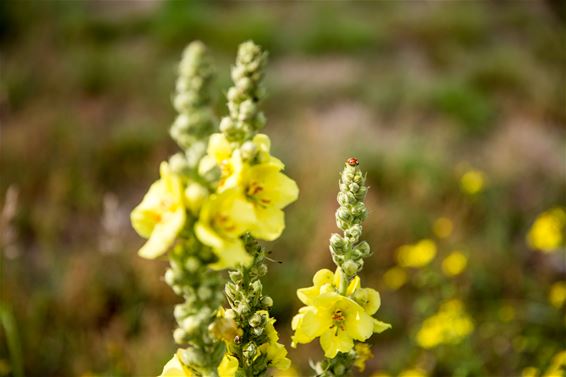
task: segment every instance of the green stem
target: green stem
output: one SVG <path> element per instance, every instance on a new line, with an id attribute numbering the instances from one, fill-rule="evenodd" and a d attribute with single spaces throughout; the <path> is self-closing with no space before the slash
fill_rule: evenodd
<path id="1" fill-rule="evenodd" d="M 22 377 L 24 376 L 20 342 L 15 321 L 11 311 L 7 305 L 0 303 L 0 322 L 6 334 L 7 343 L 11 359 L 14 377 Z"/>

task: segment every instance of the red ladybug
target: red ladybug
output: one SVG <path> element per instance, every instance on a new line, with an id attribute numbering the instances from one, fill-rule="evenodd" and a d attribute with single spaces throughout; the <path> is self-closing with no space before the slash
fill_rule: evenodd
<path id="1" fill-rule="evenodd" d="M 348 165 L 353 166 L 358 166 L 359 164 L 359 160 L 357 158 L 353 157 L 350 158 L 346 161 Z"/>

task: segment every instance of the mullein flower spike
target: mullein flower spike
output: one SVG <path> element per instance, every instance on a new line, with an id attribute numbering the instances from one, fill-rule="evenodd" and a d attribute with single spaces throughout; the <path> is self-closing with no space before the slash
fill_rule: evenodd
<path id="1" fill-rule="evenodd" d="M 179 69 L 174 105 L 179 113 L 170 130 L 171 135 L 183 150 L 161 165 L 161 178 L 153 184 L 141 203 L 132 212 L 131 218 L 134 229 L 148 240 L 138 253 L 144 258 L 153 259 L 168 253 L 170 267 L 165 274 L 165 282 L 172 287 L 173 291 L 184 299 L 183 303 L 176 305 L 174 313 L 178 326 L 173 335 L 176 342 L 186 348 L 180 349 L 164 368 L 163 375 L 216 376 L 221 365 L 227 364 L 223 358 L 225 348 L 224 343 L 213 336 L 208 329 L 216 319 L 216 313 L 224 300 L 222 289 L 224 280 L 219 272 L 212 270 L 211 266 L 218 262 L 218 258 L 207 245 L 200 242 L 196 236 L 194 226 L 202 210 L 214 190 L 214 181 L 210 175 L 199 174 L 199 163 L 206 151 L 209 137 L 215 131 L 215 118 L 211 109 L 212 104 L 211 87 L 213 76 L 213 69 L 204 45 L 199 42 L 193 42 L 185 50 Z"/>
<path id="2" fill-rule="evenodd" d="M 360 279 L 357 275 L 363 266 L 363 258 L 370 256 L 369 243 L 360 240 L 362 232 L 362 223 L 368 214 L 363 200 L 367 192 L 365 178 L 358 167 L 359 163 L 357 159 L 351 157 L 346 163 L 340 179 L 338 199 L 339 207 L 336 213 L 336 221 L 343 234 L 332 234 L 330 241 L 330 251 L 337 268 L 335 272 L 325 269 L 320 270 L 315 274 L 312 287 L 300 289 L 296 293 L 304 305 L 293 319 L 292 327 L 295 332 L 292 339 L 294 348 L 298 343 L 309 343 L 319 337 L 326 359 L 314 365 L 316 376 L 344 376 L 350 374 L 353 365 L 362 371 L 365 366 L 365 361 L 372 355 L 368 346 L 363 343 L 374 333 L 380 333 L 392 326 L 372 317 L 380 307 L 381 302 L 379 293 L 371 288 L 361 288 Z"/>
<path id="3" fill-rule="evenodd" d="M 279 237 L 285 226 L 283 208 L 298 198 L 298 187 L 294 181 L 281 172 L 285 168 L 282 162 L 270 154 L 270 137 L 257 133 L 265 124 L 265 118 L 258 105 L 264 96 L 263 80 L 267 54 L 251 41 L 240 45 L 235 65 L 232 69 L 233 86 L 227 92 L 229 113 L 220 123 L 220 133 L 211 136 L 206 157 L 202 160 L 202 165 L 210 165 L 211 160 L 220 168 L 220 175 L 217 188 L 219 196 L 231 195 L 241 208 L 238 218 L 225 215 L 214 221 L 197 224 L 199 239 L 216 251 L 221 243 L 225 243 L 231 232 L 240 233 L 237 239 L 231 238 L 233 250 L 238 250 L 231 254 L 235 259 L 222 264 L 233 268 L 229 273 L 230 280 L 224 288 L 230 307 L 224 314 L 224 319 L 234 321 L 240 333 L 226 342 L 226 356 L 238 360 L 237 376 L 265 376 L 269 367 L 285 370 L 291 365 L 285 347 L 281 344 L 274 326 L 275 320 L 268 314 L 274 300 L 263 294 L 261 278 L 267 273 L 266 250 L 257 243 L 256 238 L 271 241 Z M 242 234 L 236 230 L 240 226 L 246 228 L 246 233 Z M 244 218 L 250 221 L 242 225 Z"/>
<path id="4" fill-rule="evenodd" d="M 214 133 L 214 116 L 211 110 L 210 88 L 213 76 L 209 58 L 203 45 L 197 42 L 186 48 L 180 66 L 174 105 L 179 114 L 171 128 L 171 135 L 183 150 L 161 166 L 161 179 L 154 184 L 139 206 L 132 213 L 132 222 L 137 232 L 149 240 L 140 251 L 141 256 L 152 260 L 168 252 L 170 266 L 165 275 L 165 281 L 185 301 L 175 307 L 174 313 L 178 326 L 173 335 L 176 342 L 187 347 L 179 350 L 163 370 L 163 375 L 202 376 L 264 376 L 270 366 L 285 370 L 290 364 L 285 347 L 280 343 L 269 310 L 273 303 L 272 299 L 263 295 L 261 277 L 267 273 L 265 250 L 254 239 L 273 240 L 280 236 L 285 226 L 283 208 L 297 199 L 298 189 L 294 181 L 282 173 L 284 163 L 270 154 L 270 141 L 268 136 L 256 133 L 266 124 L 258 105 L 264 94 L 262 79 L 267 54 L 251 42 L 241 44 L 232 74 L 234 85 L 228 92 L 229 115 L 221 121 L 221 133 Z M 224 280 L 219 271 L 230 267 L 230 279 L 224 290 L 231 308 L 225 311 L 222 307 Z"/>

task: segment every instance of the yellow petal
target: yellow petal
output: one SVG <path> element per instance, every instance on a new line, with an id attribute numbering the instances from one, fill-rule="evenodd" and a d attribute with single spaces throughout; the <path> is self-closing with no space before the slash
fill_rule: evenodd
<path id="1" fill-rule="evenodd" d="M 373 319 L 374 323 L 373 324 L 373 332 L 376 333 L 381 333 L 386 330 L 391 328 L 392 327 L 390 324 L 380 321 L 376 319 Z"/>
<path id="2" fill-rule="evenodd" d="M 135 207 L 131 214 L 131 221 L 132 225 L 138 234 L 143 237 L 149 238 L 154 227 L 157 222 L 161 221 L 161 199 L 167 195 L 164 189 L 163 182 L 160 180 L 151 185 L 148 191 L 139 205 Z"/>
<path id="3" fill-rule="evenodd" d="M 297 290 L 297 295 L 300 301 L 304 303 L 306 305 L 310 305 L 313 303 L 313 299 L 317 297 L 320 293 L 320 288 L 319 288 L 315 286 L 314 287 L 302 288 Z"/>
<path id="4" fill-rule="evenodd" d="M 167 363 L 164 367 L 162 372 L 159 377 L 190 377 L 193 375 L 187 367 L 182 364 L 177 353 L 167 362 Z"/>
<path id="5" fill-rule="evenodd" d="M 353 295 L 355 292 L 360 286 L 360 280 L 359 276 L 355 276 L 352 280 L 348 286 L 347 290 L 346 295 L 349 296 Z"/>
<path id="6" fill-rule="evenodd" d="M 228 268 L 233 268 L 239 265 L 249 266 L 252 261 L 253 261 L 253 257 L 246 251 L 242 241 L 238 239 L 231 242 L 225 241 L 221 248 L 217 248 L 213 249 L 213 250 L 218 257 L 219 261 L 215 263 L 210 265 L 211 268 L 217 270 Z"/>
<path id="7" fill-rule="evenodd" d="M 319 336 L 330 327 L 332 323 L 330 315 L 324 313 L 320 313 L 320 311 L 313 307 L 303 307 L 297 315 L 293 318 L 292 327 L 295 331 L 293 338 L 293 343 L 309 343 L 315 338 Z"/>
<path id="8" fill-rule="evenodd" d="M 314 274 L 313 280 L 313 284 L 317 287 L 319 287 L 325 284 L 327 284 L 332 283 L 334 275 L 335 274 L 331 271 L 327 269 L 322 269 L 318 271 Z"/>
<path id="9" fill-rule="evenodd" d="M 257 165 L 250 168 L 245 179 L 247 185 L 252 190 L 248 194 L 257 199 L 259 205 L 275 207 L 281 209 L 296 200 L 299 192 L 298 187 L 294 180 L 281 173 L 276 165 L 267 163 Z M 256 190 L 257 186 L 261 189 Z"/>
<path id="10" fill-rule="evenodd" d="M 374 324 L 373 318 L 366 313 L 357 303 L 349 299 L 344 299 L 341 305 L 345 314 L 345 330 L 348 334 L 348 335 L 357 340 L 363 341 L 369 338 L 373 334 Z"/>
<path id="11" fill-rule="evenodd" d="M 255 213 L 257 220 L 251 227 L 250 231 L 253 236 L 259 239 L 270 241 L 277 239 L 281 234 L 285 227 L 284 212 L 281 210 L 274 207 L 261 208 L 256 206 L 255 209 Z"/>
<path id="12" fill-rule="evenodd" d="M 228 354 L 225 354 L 219 366 L 218 367 L 218 371 L 219 377 L 234 377 L 238 369 L 239 364 L 237 359 L 235 357 Z"/>
<path id="13" fill-rule="evenodd" d="M 229 159 L 232 153 L 232 148 L 230 144 L 226 138 L 223 133 L 215 133 L 210 136 L 208 145 L 207 154 L 215 159 L 218 164 L 222 163 L 225 160 Z"/>
<path id="14" fill-rule="evenodd" d="M 168 214 L 166 219 L 156 225 L 153 230 L 149 239 L 139 251 L 138 254 L 142 257 L 149 259 L 154 259 L 165 253 L 173 244 L 178 234 L 183 227 L 185 222 L 185 217 L 186 217 L 184 208 L 180 208 L 173 213 Z"/>
<path id="15" fill-rule="evenodd" d="M 322 334 L 320 338 L 320 343 L 326 358 L 334 358 L 338 352 L 347 352 L 351 350 L 354 346 L 353 339 L 346 334 L 346 332 L 338 330 L 333 329 Z"/>

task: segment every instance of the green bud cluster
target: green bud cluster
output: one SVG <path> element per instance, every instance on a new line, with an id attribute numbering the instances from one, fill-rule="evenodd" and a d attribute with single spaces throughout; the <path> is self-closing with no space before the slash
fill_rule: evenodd
<path id="1" fill-rule="evenodd" d="M 248 41 L 240 45 L 237 56 L 236 63 L 231 72 L 231 76 L 234 84 L 227 92 L 227 104 L 229 111 L 229 115 L 223 118 L 220 123 L 220 129 L 226 136 L 229 141 L 241 144 L 250 139 L 261 129 L 265 126 L 266 120 L 264 115 L 259 108 L 259 103 L 265 96 L 265 89 L 263 85 L 264 69 L 267 62 L 267 54 L 258 46 L 252 42 Z"/>
<path id="2" fill-rule="evenodd" d="M 332 359 L 327 358 L 320 362 L 311 365 L 317 377 L 341 377 L 348 376 L 352 374 L 353 364 L 357 357 L 355 349 L 353 349 L 349 352 L 345 353 L 340 352 Z"/>
<path id="3" fill-rule="evenodd" d="M 265 329 L 267 322 L 266 312 L 273 306 L 273 300 L 268 296 L 263 295 L 263 288 L 260 278 L 267 274 L 266 257 L 266 251 L 251 235 L 247 234 L 243 236 L 246 249 L 253 257 L 253 263 L 247 267 L 241 266 L 235 270 L 229 272 L 229 281 L 224 288 L 231 308 L 226 311 L 226 317 L 233 319 L 242 331 L 242 336 L 238 335 L 228 347 L 238 358 L 240 362 L 240 367 L 245 376 L 265 376 L 268 368 L 268 361 L 265 354 L 259 354 L 258 348 L 269 340 Z"/>
<path id="4" fill-rule="evenodd" d="M 335 233 L 330 236 L 330 251 L 334 262 L 344 273 L 348 280 L 347 283 L 361 271 L 364 263 L 363 259 L 371 255 L 370 245 L 365 241 L 360 241 L 362 233 L 362 223 L 367 216 L 367 209 L 364 202 L 367 191 L 365 184 L 365 177 L 359 168 L 357 159 L 351 158 L 346 163 L 341 175 L 339 184 L 340 190 L 337 197 L 339 205 L 335 215 L 337 225 L 344 233 L 341 235 Z"/>
<path id="5" fill-rule="evenodd" d="M 196 41 L 188 45 L 184 52 L 178 71 L 178 76 L 173 104 L 178 113 L 178 115 L 170 129 L 170 135 L 184 151 L 184 154 L 176 154 L 171 160 L 171 165 L 175 171 L 182 171 L 187 168 L 194 169 L 206 151 L 208 137 L 215 131 L 217 122 L 212 109 L 212 86 L 214 79 L 214 71 L 211 59 L 203 43 Z"/>
<path id="6" fill-rule="evenodd" d="M 165 282 L 172 287 L 173 291 L 184 299 L 183 303 L 176 305 L 174 311 L 177 327 L 173 333 L 175 342 L 185 347 L 181 352 L 182 361 L 198 376 L 215 376 L 225 350 L 224 343 L 213 337 L 209 329 L 215 320 L 217 311 L 224 301 L 223 288 L 225 281 L 221 273 L 209 268 L 210 263 L 215 262 L 216 258 L 210 249 L 199 242 L 194 233 L 192 226 L 188 226 L 180 237 L 176 246 L 169 255 L 170 267 L 165 274 Z M 179 76 L 176 85 L 176 92 L 173 102 L 175 108 L 179 113 L 170 130 L 170 135 L 184 151 L 170 157 L 170 166 L 175 172 L 193 182 L 188 189 L 203 189 L 203 195 L 207 195 L 206 188 L 198 183 L 205 184 L 214 180 L 214 172 L 199 172 L 199 163 L 206 152 L 209 137 L 216 129 L 216 119 L 212 110 L 212 100 L 211 89 L 214 77 L 214 69 L 206 48 L 201 42 L 193 42 L 185 49 L 178 71 Z M 191 213 L 187 212 L 187 222 L 191 223 L 195 221 Z"/>
<path id="7" fill-rule="evenodd" d="M 222 291 L 224 280 L 219 273 L 210 269 L 208 265 L 215 261 L 215 256 L 209 248 L 202 245 L 196 238 L 192 232 L 187 232 L 170 254 L 170 267 L 165 274 L 165 282 L 172 287 L 175 293 L 184 298 L 184 302 L 175 306 L 174 315 L 178 325 L 173 334 L 176 343 L 189 346 L 181 352 L 184 363 L 194 370 L 199 375 L 209 375 L 215 372 L 222 358 L 225 349 L 223 343 L 211 336 L 209 329 L 215 318 L 217 309 L 222 305 L 224 298 Z"/>

